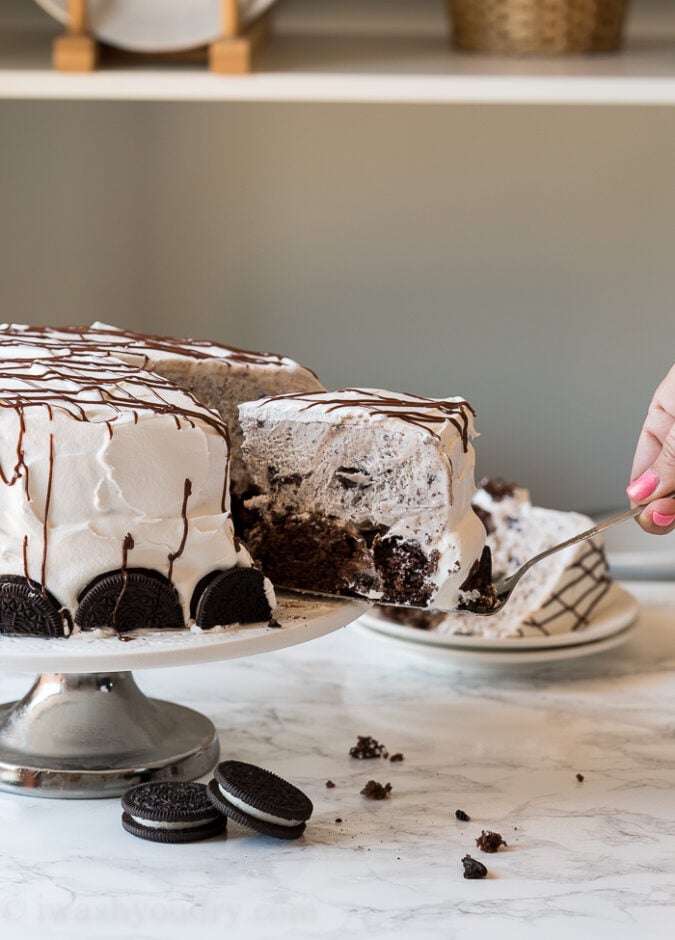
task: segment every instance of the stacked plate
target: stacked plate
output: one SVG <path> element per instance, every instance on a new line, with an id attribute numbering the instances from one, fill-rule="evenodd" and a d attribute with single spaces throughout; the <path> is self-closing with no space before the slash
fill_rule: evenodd
<path id="1" fill-rule="evenodd" d="M 538 662 L 549 662 L 586 656 L 612 649 L 627 641 L 636 628 L 638 605 L 632 595 L 618 585 L 613 584 L 601 609 L 584 629 L 560 635 L 501 638 L 493 638 L 442 633 L 432 630 L 427 631 L 399 624 L 367 612 L 357 622 L 361 628 L 390 642 L 400 648 L 431 659 L 484 664 L 520 664 Z"/>

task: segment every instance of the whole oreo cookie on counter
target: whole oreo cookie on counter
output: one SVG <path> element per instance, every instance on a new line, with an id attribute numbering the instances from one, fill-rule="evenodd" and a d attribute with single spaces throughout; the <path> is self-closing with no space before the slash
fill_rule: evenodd
<path id="1" fill-rule="evenodd" d="M 122 823 L 125 830 L 135 836 L 151 841 L 166 843 L 185 843 L 207 839 L 220 834 L 226 830 L 227 819 L 215 809 L 207 794 L 207 789 L 204 784 L 178 781 L 161 781 L 137 784 L 125 792 L 121 801 L 123 810 Z"/>
<path id="2" fill-rule="evenodd" d="M 301 836 L 313 811 L 313 804 L 305 794 L 295 786 L 271 772 L 257 766 L 232 760 L 219 763 L 214 772 L 214 777 L 207 786 L 208 794 L 214 806 L 223 813 L 237 822 L 262 834 L 281 839 L 294 839 Z"/>

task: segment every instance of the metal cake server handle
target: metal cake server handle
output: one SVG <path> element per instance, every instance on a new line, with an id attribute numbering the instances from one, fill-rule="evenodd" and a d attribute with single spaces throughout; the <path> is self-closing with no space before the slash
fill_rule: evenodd
<path id="1" fill-rule="evenodd" d="M 587 530 L 556 545 L 532 557 L 513 573 L 491 584 L 487 592 L 481 591 L 479 596 L 474 599 L 467 598 L 459 605 L 458 610 L 463 613 L 485 616 L 492 616 L 504 607 L 521 578 L 535 565 L 544 559 L 562 550 L 592 538 L 611 527 L 639 515 L 649 503 L 638 505 L 615 516 L 598 523 Z M 675 498 L 674 492 L 658 498 Z"/>

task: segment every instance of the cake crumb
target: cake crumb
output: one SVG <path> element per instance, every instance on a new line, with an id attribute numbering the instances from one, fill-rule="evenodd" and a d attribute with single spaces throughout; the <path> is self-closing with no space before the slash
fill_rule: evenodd
<path id="1" fill-rule="evenodd" d="M 341 817 L 337 817 L 335 820 L 335 823 L 338 824 L 342 823 L 343 821 Z"/>
<path id="2" fill-rule="evenodd" d="M 495 853 L 502 845 L 507 846 L 507 844 L 499 833 L 491 831 L 482 830 L 481 835 L 476 840 L 476 845 L 483 851 L 489 853 Z"/>
<path id="3" fill-rule="evenodd" d="M 336 785 L 332 780 L 328 779 L 330 780 L 326 780 L 325 784 L 326 788 L 335 788 Z"/>
<path id="4" fill-rule="evenodd" d="M 364 796 L 369 799 L 378 800 L 383 800 L 389 797 L 392 790 L 392 787 L 390 783 L 382 784 L 374 780 L 370 780 L 360 792 Z"/>
<path id="5" fill-rule="evenodd" d="M 578 782 L 583 782 L 585 778 L 584 779 L 584 775 L 578 772 L 576 774 L 576 778 Z"/>
<path id="6" fill-rule="evenodd" d="M 380 743 L 375 739 L 369 735 L 357 735 L 357 744 L 349 749 L 349 755 L 354 758 L 359 759 L 387 758 L 388 756 L 385 745 Z"/>
<path id="7" fill-rule="evenodd" d="M 281 623 L 277 620 L 277 619 L 274 618 L 270 619 L 268 623 L 268 627 L 274 629 L 281 629 L 282 627 Z"/>
<path id="8" fill-rule="evenodd" d="M 481 879 L 486 877 L 488 873 L 488 870 L 484 864 L 467 854 L 461 859 L 464 869 L 463 877 L 467 879 Z"/>
<path id="9" fill-rule="evenodd" d="M 457 809 L 455 812 L 455 816 L 457 820 L 461 821 L 466 822 L 470 821 L 471 817 L 462 809 Z"/>
<path id="10" fill-rule="evenodd" d="M 398 752 L 394 754 L 389 758 L 390 762 L 401 762 L 405 759 L 403 754 L 399 752 Z"/>

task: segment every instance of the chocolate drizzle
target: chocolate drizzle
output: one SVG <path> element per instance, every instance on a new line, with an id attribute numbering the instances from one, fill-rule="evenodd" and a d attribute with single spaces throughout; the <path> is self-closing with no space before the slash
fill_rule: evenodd
<path id="1" fill-rule="evenodd" d="M 384 395 L 374 390 L 351 388 L 345 388 L 332 393 L 288 394 L 268 397 L 260 402 L 289 400 L 307 403 L 300 411 L 305 411 L 315 408 L 323 408 L 328 413 L 344 409 L 355 408 L 364 410 L 371 414 L 401 420 L 427 431 L 437 438 L 441 437 L 432 426 L 449 423 L 453 425 L 460 435 L 464 451 L 468 450 L 468 441 L 470 418 L 476 413 L 466 400 L 453 401 L 441 399 L 431 399 L 407 393 L 402 396 Z M 342 397 L 329 397 L 333 395 Z"/>
<path id="2" fill-rule="evenodd" d="M 134 548 L 134 540 L 130 533 L 127 533 L 123 541 L 122 548 L 122 563 L 121 572 L 123 579 L 123 584 L 114 606 L 111 619 L 111 626 L 117 630 L 118 617 L 120 606 L 127 591 L 129 579 L 128 564 L 128 552 Z"/>
<path id="3" fill-rule="evenodd" d="M 290 365 L 290 361 L 275 353 L 249 351 L 208 341 L 175 338 L 154 334 L 147 334 L 124 329 L 69 325 L 56 328 L 33 326 L 24 327 L 13 324 L 5 324 L 0 327 L 0 346 L 16 346 L 23 343 L 35 345 L 55 352 L 68 351 L 71 346 L 78 354 L 85 353 L 101 356 L 128 354 L 138 357 L 144 369 L 152 364 L 154 354 L 177 356 L 195 360 L 216 359 L 228 365 L 284 366 Z"/>
<path id="4" fill-rule="evenodd" d="M 45 499 L 43 522 L 43 543 L 41 573 L 41 582 L 44 592 L 46 581 L 46 569 L 48 542 L 48 518 L 51 499 L 51 495 L 53 479 L 54 461 L 54 435 L 50 432 L 49 441 L 49 463 L 47 487 Z"/>
<path id="5" fill-rule="evenodd" d="M 194 396 L 165 379 L 111 358 L 101 360 L 70 356 L 61 358 L 39 359 L 13 359 L 0 363 L 0 408 L 11 408 L 18 414 L 20 422 L 17 446 L 17 464 L 11 477 L 0 470 L 0 480 L 7 485 L 13 485 L 19 477 L 24 466 L 22 445 L 25 428 L 25 413 L 27 408 L 44 407 L 52 421 L 55 407 L 68 413 L 76 420 L 93 423 L 89 413 L 94 409 L 112 413 L 109 417 L 100 417 L 112 438 L 115 424 L 123 414 L 130 413 L 136 424 L 141 412 L 172 416 L 179 429 L 184 425 L 194 428 L 196 423 L 207 424 L 228 442 L 229 438 L 226 425 L 216 414 L 200 405 Z"/>
<path id="6" fill-rule="evenodd" d="M 173 568 L 175 560 L 180 557 L 183 553 L 187 539 L 189 526 L 189 522 L 187 514 L 187 504 L 192 491 L 192 482 L 186 477 L 184 484 L 184 492 L 181 510 L 181 515 L 183 523 L 183 531 L 181 541 L 176 551 L 168 555 L 169 564 L 168 575 L 169 580 L 172 580 Z"/>

